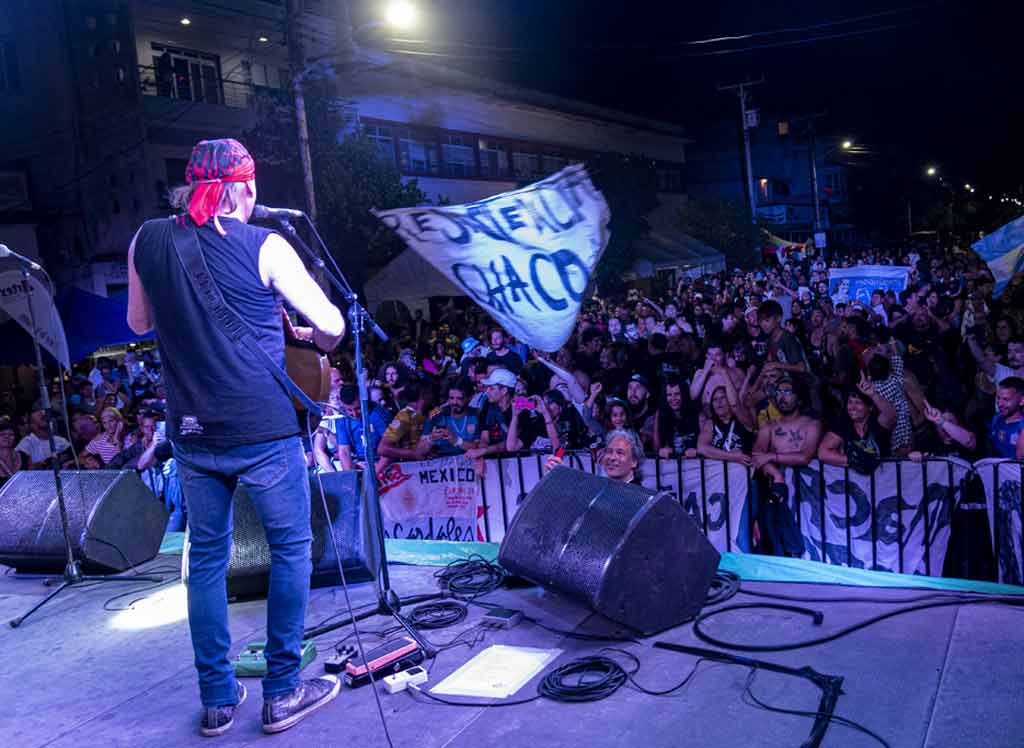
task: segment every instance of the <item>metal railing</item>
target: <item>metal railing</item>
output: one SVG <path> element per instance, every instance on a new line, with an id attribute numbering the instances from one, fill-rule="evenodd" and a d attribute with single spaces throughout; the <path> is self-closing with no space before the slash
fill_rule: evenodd
<path id="1" fill-rule="evenodd" d="M 830 564 L 914 574 L 940 575 L 953 533 L 953 518 L 957 510 L 986 511 L 990 545 L 975 551 L 996 554 L 999 580 L 1020 585 L 1024 570 L 1024 530 L 1021 520 L 1023 462 L 1006 460 L 971 463 L 954 459 L 936 458 L 920 462 L 884 460 L 877 470 L 868 475 L 814 461 L 808 467 L 785 470 L 790 491 L 788 503 L 805 546 L 804 557 Z M 653 490 L 671 490 L 708 538 L 721 551 L 755 552 L 754 528 L 761 502 L 752 471 L 739 463 L 703 459 L 651 459 L 645 463 L 644 485 Z M 500 542 L 520 503 L 543 475 L 546 453 L 517 452 L 490 456 L 480 486 L 484 537 L 491 541 Z M 566 453 L 566 465 L 596 474 L 598 467 L 591 451 Z M 982 477 L 985 488 L 985 506 L 964 499 L 964 488 L 972 474 Z"/>
<path id="2" fill-rule="evenodd" d="M 233 108 L 249 108 L 253 103 L 255 87 L 250 83 L 225 79 L 207 73 L 209 68 L 201 69 L 197 72 L 193 69 L 185 71 L 170 69 L 159 69 L 153 66 L 139 65 L 140 92 L 144 95 L 225 106 Z"/>

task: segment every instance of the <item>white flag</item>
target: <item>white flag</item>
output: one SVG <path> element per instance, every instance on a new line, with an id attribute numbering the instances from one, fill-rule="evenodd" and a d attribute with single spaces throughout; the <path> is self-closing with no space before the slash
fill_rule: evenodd
<path id="1" fill-rule="evenodd" d="M 557 351 L 570 336 L 591 274 L 608 242 L 609 209 L 603 196 L 595 189 L 583 165 L 573 165 L 535 184 L 474 203 L 459 206 L 421 207 L 374 211 L 381 220 L 396 231 L 408 245 L 475 300 L 520 341 L 543 351 Z"/>
<path id="2" fill-rule="evenodd" d="M 0 308 L 19 323 L 30 335 L 36 335 L 41 346 L 51 353 L 54 357 L 65 369 L 70 370 L 69 353 L 63 325 L 47 286 L 33 276 L 24 279 L 19 271 L 0 272 Z M 34 332 L 29 310 L 30 298 L 37 329 Z"/>

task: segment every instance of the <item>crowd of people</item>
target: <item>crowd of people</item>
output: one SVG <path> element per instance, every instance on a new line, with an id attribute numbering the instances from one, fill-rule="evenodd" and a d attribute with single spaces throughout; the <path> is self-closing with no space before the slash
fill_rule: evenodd
<path id="1" fill-rule="evenodd" d="M 404 324 L 393 325 L 388 346 L 367 346 L 370 436 L 378 473 L 391 462 L 462 454 L 476 461 L 498 453 L 590 449 L 633 467 L 618 474 L 637 481 L 644 457 L 727 459 L 752 468 L 770 504 L 786 499 L 783 469 L 816 460 L 869 473 L 888 457 L 919 461 L 935 456 L 1024 458 L 1024 337 L 1013 293 L 993 300 L 990 275 L 967 248 L 839 252 L 829 259 L 802 252 L 768 260 L 761 268 L 682 278 L 676 287 L 645 294 L 636 289 L 586 299 L 570 341 L 558 352 L 538 352 L 509 337 L 480 307 L 448 304 L 429 322 L 419 311 Z M 140 469 L 166 495 L 171 451 L 158 425 L 165 404 L 156 349 L 136 355 L 130 351 L 120 363 L 100 358 L 52 388 L 51 395 L 66 406 L 56 447 L 62 464 Z M 351 345 L 335 352 L 328 412 L 307 442 L 309 468 L 328 471 L 366 467 L 362 420 Z M 0 481 L 20 469 L 47 468 L 51 459 L 44 413 L 8 391 L 0 410 Z M 828 269 L 863 264 L 908 266 L 910 282 L 904 291 L 877 289 L 864 299 L 829 292 Z M 784 526 L 776 540 L 787 543 Z"/>

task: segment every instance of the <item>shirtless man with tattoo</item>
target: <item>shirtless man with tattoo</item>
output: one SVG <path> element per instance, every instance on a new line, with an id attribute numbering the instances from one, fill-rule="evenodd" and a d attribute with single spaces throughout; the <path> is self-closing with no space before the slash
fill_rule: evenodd
<path id="1" fill-rule="evenodd" d="M 780 417 L 761 426 L 752 452 L 752 466 L 766 476 L 769 482 L 769 494 L 761 504 L 758 516 L 760 533 L 771 545 L 775 555 L 799 555 L 803 550 L 803 542 L 787 504 L 788 492 L 782 469 L 787 466 L 798 467 L 807 465 L 815 457 L 822 433 L 822 427 L 819 421 L 801 413 L 803 396 L 797 391 L 793 377 L 784 372 L 777 382 L 770 400 L 780 413 Z"/>

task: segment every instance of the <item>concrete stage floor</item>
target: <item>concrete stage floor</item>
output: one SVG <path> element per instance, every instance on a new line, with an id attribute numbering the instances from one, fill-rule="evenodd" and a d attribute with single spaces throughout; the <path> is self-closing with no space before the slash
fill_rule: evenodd
<path id="1" fill-rule="evenodd" d="M 152 593 L 142 584 L 107 584 L 63 593 L 17 630 L 0 627 L 0 646 L 5 655 L 0 674 L 4 705 L 0 713 L 0 746 L 74 748 L 97 746 L 387 746 L 370 688 L 343 691 L 333 703 L 292 730 L 274 737 L 260 732 L 260 681 L 248 679 L 250 694 L 231 731 L 217 739 L 199 738 L 197 688 L 180 583 Z M 892 619 L 832 643 L 797 651 L 753 656 L 846 678 L 836 711 L 880 734 L 893 747 L 1024 746 L 1024 612 L 1004 606 L 975 605 L 934 609 Z M 748 671 L 742 667 L 704 662 L 690 683 L 669 697 L 651 697 L 627 686 L 606 700 L 584 704 L 562 704 L 544 700 L 503 709 L 438 705 L 409 694 L 380 694 L 394 745 L 422 748 L 498 746 L 505 748 L 548 746 L 800 746 L 809 734 L 811 719 L 766 712 L 743 699 Z M 824 626 L 812 627 L 802 615 L 773 611 L 740 611 L 709 622 L 708 629 L 723 638 L 778 643 L 827 633 L 892 607 L 871 602 L 807 604 L 826 612 Z M 601 644 L 568 639 L 526 622 L 511 630 L 486 633 L 483 642 L 442 652 L 430 669 L 433 685 L 491 643 L 563 648 L 558 664 L 600 650 Z M 487 600 L 522 609 L 554 628 L 611 632 L 611 625 L 561 597 L 533 588 L 498 591 Z M 656 639 L 702 646 L 687 625 L 637 644 L 620 645 L 641 659 L 638 680 L 649 689 L 663 689 L 679 681 L 694 666 L 695 658 L 650 647 Z M 803 710 L 815 710 L 820 694 L 808 681 L 762 672 L 752 687 L 758 698 L 772 705 Z M 764 582 L 743 584 L 747 589 L 811 596 L 857 595 L 900 600 L 923 591 Z M 0 617 L 5 621 L 23 612 L 47 590 L 39 580 L 0 574 Z M 265 602 L 255 600 L 230 606 L 235 650 L 264 636 Z M 431 568 L 392 565 L 392 587 L 405 596 L 436 590 Z M 340 587 L 312 591 L 308 620 L 310 625 L 346 609 Z M 833 723 L 822 745 L 846 748 L 879 745 L 867 736 Z M 467 620 L 456 628 L 430 632 L 431 641 L 442 643 L 479 622 L 483 610 L 471 606 Z M 305 674 L 321 674 L 323 657 L 348 629 L 318 639 L 319 656 Z M 104 603 L 115 594 L 132 591 L 111 607 L 149 595 L 160 596 L 121 613 L 104 610 Z M 161 555 L 142 568 L 175 572 L 181 557 Z M 363 583 L 350 588 L 355 606 L 374 602 L 373 587 Z M 391 622 L 376 617 L 360 625 L 368 643 Z M 513 698 L 535 694 L 537 677 Z M 756 598 L 740 594 L 732 602 L 753 602 Z"/>

